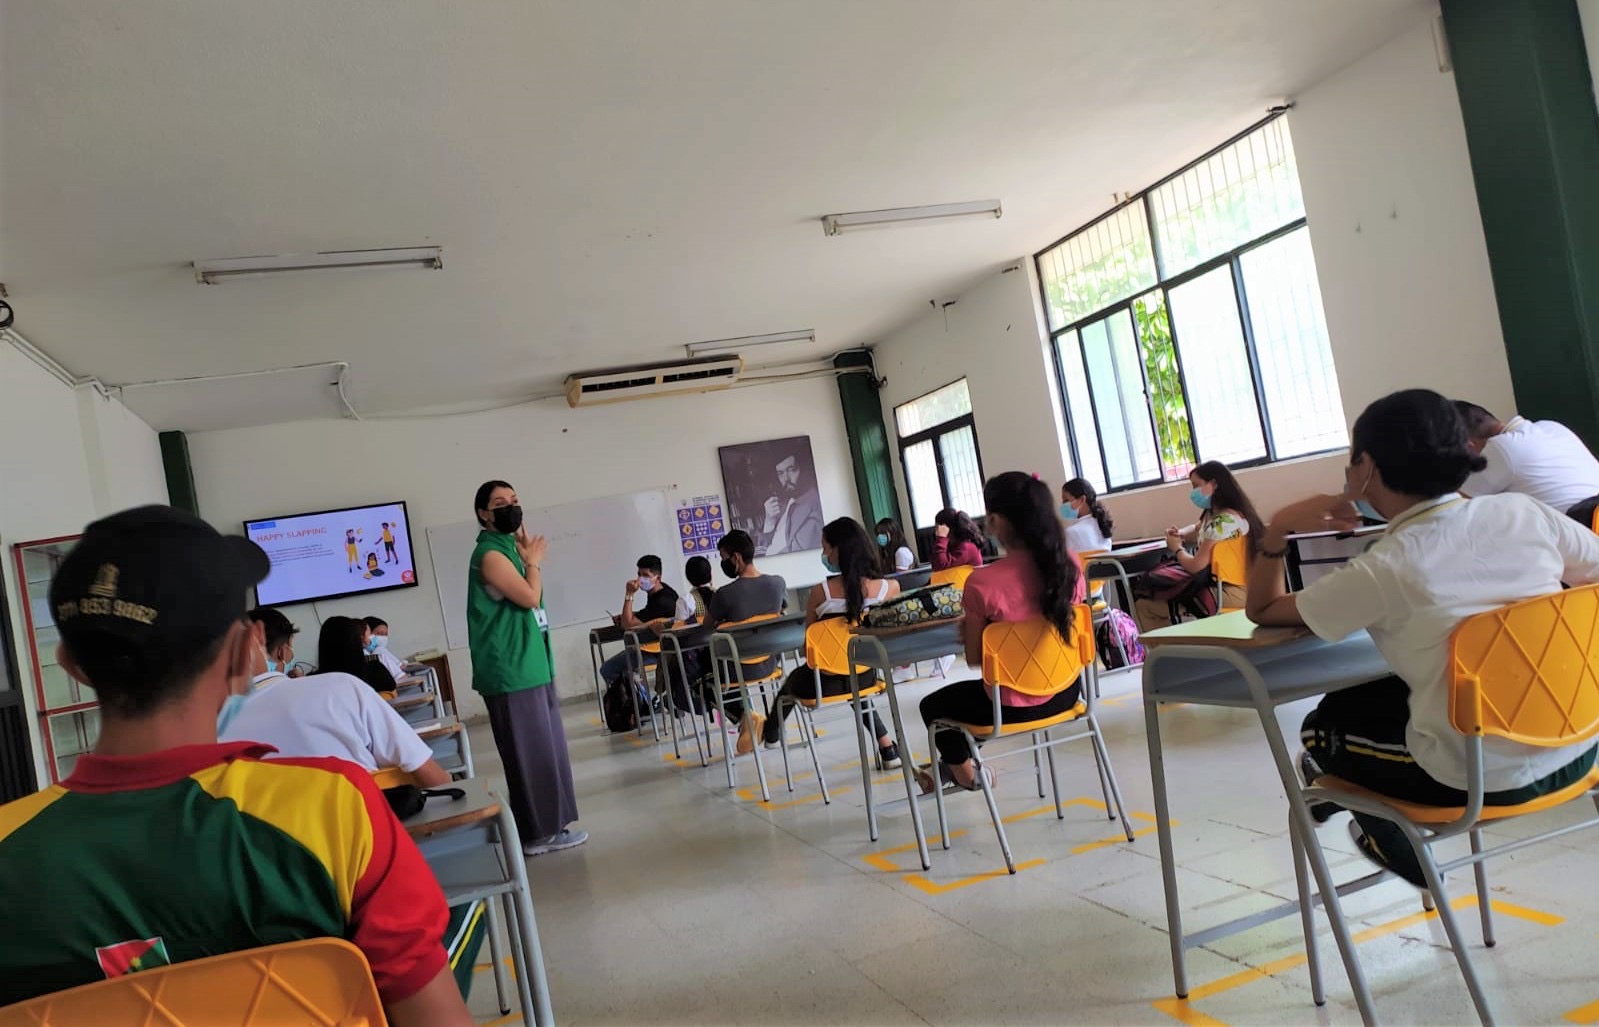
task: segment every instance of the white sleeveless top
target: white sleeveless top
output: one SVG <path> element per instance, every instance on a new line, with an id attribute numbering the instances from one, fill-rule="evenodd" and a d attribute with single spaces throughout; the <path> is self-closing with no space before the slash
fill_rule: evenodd
<path id="1" fill-rule="evenodd" d="M 847 606 L 846 599 L 842 597 L 833 597 L 828 589 L 826 580 L 821 585 L 827 598 L 817 607 L 816 614 L 818 618 L 841 615 L 847 613 Z M 864 606 L 869 607 L 877 605 L 885 601 L 888 597 L 889 583 L 886 579 L 880 582 L 880 588 L 876 596 L 865 596 L 864 601 Z"/>

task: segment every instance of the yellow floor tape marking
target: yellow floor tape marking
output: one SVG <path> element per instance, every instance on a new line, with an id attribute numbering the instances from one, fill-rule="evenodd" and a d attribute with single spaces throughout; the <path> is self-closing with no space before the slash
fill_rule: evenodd
<path id="1" fill-rule="evenodd" d="M 512 1013 L 497 1017 L 491 1020 L 483 1021 L 478 1027 L 497 1027 L 523 1019 L 519 1010 Z"/>
<path id="2" fill-rule="evenodd" d="M 1582 1024 L 1594 1024 L 1599 1023 L 1599 1001 L 1578 1008 L 1564 1014 L 1564 1019 L 1573 1023 Z"/>
<path id="3" fill-rule="evenodd" d="M 930 895 L 940 895 L 981 881 L 993 879 L 1002 879 L 1014 876 L 1005 868 L 998 869 L 958 879 L 947 884 L 937 884 L 918 873 L 906 874 L 905 882 Z M 1016 873 L 1044 864 L 1047 860 L 1042 857 L 1016 864 Z"/>
<path id="4" fill-rule="evenodd" d="M 1169 997 L 1151 1002 L 1152 1007 L 1191 1027 L 1228 1027 L 1225 1023 L 1191 1008 L 1192 1003 L 1252 982 L 1279 974 L 1306 964 L 1307 956 L 1303 953 L 1296 953 L 1261 965 L 1244 969 L 1227 977 L 1191 989 L 1188 999 Z M 1356 945 L 1438 918 L 1437 910 L 1424 910 L 1354 933 L 1352 939 Z M 1491 900 L 1490 906 L 1494 911 L 1544 926 L 1557 926 L 1566 918 L 1498 900 Z M 1566 1019 L 1580 1023 L 1599 1023 L 1599 1001 L 1567 1014 Z M 1477 895 L 1471 894 L 1450 901 L 1453 910 L 1474 909 L 1478 904 Z M 1579 1018 L 1583 1014 L 1591 1014 L 1589 1019 Z"/>

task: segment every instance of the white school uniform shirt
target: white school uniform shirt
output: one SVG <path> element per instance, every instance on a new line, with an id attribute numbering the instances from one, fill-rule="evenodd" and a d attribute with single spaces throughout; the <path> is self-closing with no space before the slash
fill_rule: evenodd
<path id="1" fill-rule="evenodd" d="M 830 585 L 833 580 L 838 580 L 840 590 L 844 589 L 842 579 L 828 579 L 821 584 L 826 597 L 816 610 L 816 618 L 845 615 L 847 611 L 847 599 L 841 595 L 834 597 Z M 888 580 L 882 580 L 876 594 L 863 596 L 863 606 L 867 608 L 881 604 L 887 600 L 890 586 Z"/>
<path id="2" fill-rule="evenodd" d="M 894 569 L 898 572 L 907 571 L 915 565 L 915 555 L 908 546 L 901 546 L 896 549 L 893 557 Z"/>
<path id="3" fill-rule="evenodd" d="M 1468 479 L 1461 490 L 1472 497 L 1511 492 L 1526 494 L 1564 512 L 1583 500 L 1599 495 L 1599 462 L 1578 437 L 1566 426 L 1554 421 L 1531 421 L 1517 415 L 1506 423 L 1503 432 L 1486 441 L 1482 454 L 1488 466 Z"/>
<path id="4" fill-rule="evenodd" d="M 1365 552 L 1298 592 L 1297 611 L 1318 637 L 1335 641 L 1365 628 L 1392 669 L 1410 688 L 1406 745 L 1419 766 L 1438 782 L 1460 789 L 1467 788 L 1467 740 L 1450 725 L 1448 645 L 1452 632 L 1464 618 L 1518 601 L 1560 591 L 1562 582 L 1584 584 L 1599 581 L 1599 537 L 1549 506 L 1517 493 L 1469 499 L 1452 494 L 1416 505 L 1393 519 L 1386 533 Z M 1595 745 L 1591 742 L 1557 749 L 1541 748 L 1490 736 L 1483 741 L 1484 787 L 1489 793 L 1522 787 L 1555 772 Z"/>
<path id="5" fill-rule="evenodd" d="M 249 740 L 274 745 L 277 757 L 339 757 L 372 771 L 393 765 L 412 772 L 432 758 L 432 749 L 367 683 L 349 674 L 326 673 L 291 679 L 281 674 L 264 674 L 253 681 L 251 692 L 218 740 L 222 742 Z"/>
<path id="6" fill-rule="evenodd" d="M 1090 515 L 1076 518 L 1065 523 L 1066 547 L 1070 552 L 1079 553 L 1090 551 L 1104 551 L 1113 548 L 1111 539 L 1101 532 L 1097 519 Z"/>
<path id="7" fill-rule="evenodd" d="M 407 676 L 404 667 L 403 662 L 386 648 L 379 648 L 374 652 L 379 661 L 397 682 Z"/>

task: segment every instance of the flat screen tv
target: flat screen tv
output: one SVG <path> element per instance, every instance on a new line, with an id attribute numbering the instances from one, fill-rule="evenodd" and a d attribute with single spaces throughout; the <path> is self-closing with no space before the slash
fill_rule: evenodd
<path id="1" fill-rule="evenodd" d="M 257 601 L 262 606 L 277 606 L 414 587 L 419 583 L 405 502 L 392 502 L 243 522 L 245 535 L 266 551 L 272 565 L 267 577 L 257 586 Z"/>

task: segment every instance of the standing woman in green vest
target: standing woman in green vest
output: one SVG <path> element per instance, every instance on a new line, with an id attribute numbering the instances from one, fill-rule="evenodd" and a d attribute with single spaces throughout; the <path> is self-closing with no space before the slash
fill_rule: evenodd
<path id="1" fill-rule="evenodd" d="M 470 561 L 467 611 L 474 689 L 483 696 L 508 787 L 511 808 L 526 855 L 534 856 L 579 845 L 587 840 L 587 832 L 567 828 L 578 817 L 570 761 L 555 688 L 541 573 L 547 550 L 546 539 L 528 534 L 516 492 L 507 482 L 487 481 L 477 490 L 473 508 L 482 529 Z"/>

